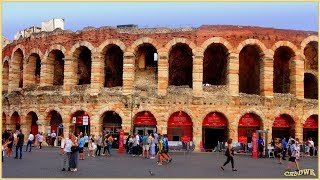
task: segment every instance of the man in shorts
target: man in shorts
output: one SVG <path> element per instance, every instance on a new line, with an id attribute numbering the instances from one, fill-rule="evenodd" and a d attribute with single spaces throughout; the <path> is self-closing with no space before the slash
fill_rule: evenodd
<path id="1" fill-rule="evenodd" d="M 291 152 L 288 163 L 288 170 L 290 170 L 290 163 L 291 165 L 290 161 L 291 162 L 295 163 L 297 169 L 295 170 L 298 171 L 299 171 L 299 165 L 296 159 L 297 155 L 297 151 L 296 144 L 294 139 L 291 139 L 290 144 L 291 144 L 290 147 Z"/>
<path id="2" fill-rule="evenodd" d="M 143 138 L 143 143 L 142 141 L 143 145 L 143 150 L 142 155 L 143 153 L 143 158 L 149 158 L 149 151 L 150 145 L 148 141 L 149 137 L 148 133 L 147 132 Z"/>

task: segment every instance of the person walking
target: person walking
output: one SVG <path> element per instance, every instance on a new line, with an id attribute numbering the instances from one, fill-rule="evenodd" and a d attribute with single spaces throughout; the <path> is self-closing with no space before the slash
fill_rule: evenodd
<path id="1" fill-rule="evenodd" d="M 11 131 L 8 139 L 7 142 L 11 142 L 7 144 L 6 152 L 6 156 L 9 157 L 11 156 L 13 144 L 14 144 L 14 137 L 12 132 Z"/>
<path id="2" fill-rule="evenodd" d="M 298 138 L 297 137 L 295 141 L 296 143 L 296 157 L 295 155 L 297 162 L 300 158 L 300 144 L 302 143 L 300 143 Z"/>
<path id="3" fill-rule="evenodd" d="M 78 160 L 79 152 L 77 138 L 76 136 L 72 134 L 71 137 L 72 144 L 71 148 L 71 152 L 69 164 L 70 168 L 71 171 L 74 172 L 78 171 L 77 166 L 78 168 Z"/>
<path id="4" fill-rule="evenodd" d="M 309 152 L 310 156 L 314 156 L 314 142 L 310 136 L 309 141 Z"/>
<path id="5" fill-rule="evenodd" d="M 25 149 L 26 153 L 29 145 L 30 145 L 30 149 L 29 152 L 31 152 L 32 147 L 32 143 L 34 139 L 34 136 L 31 131 L 28 138 L 27 146 L 26 147 L 26 151 Z"/>
<path id="6" fill-rule="evenodd" d="M 35 147 L 39 149 L 40 148 L 38 138 L 39 140 L 40 132 L 38 132 L 35 136 Z"/>
<path id="7" fill-rule="evenodd" d="M 67 170 L 64 168 L 67 167 L 69 172 L 71 170 L 70 167 L 70 161 L 71 151 L 72 143 L 71 139 L 72 137 L 72 133 L 69 133 L 68 137 L 66 139 L 65 137 L 64 143 L 60 143 L 63 145 L 62 147 L 64 151 L 63 162 L 62 172 L 63 171 Z M 67 164 L 68 162 L 68 166 L 66 166 Z"/>
<path id="8" fill-rule="evenodd" d="M 155 148 L 155 138 L 153 133 L 151 133 L 149 137 L 151 139 L 150 152 L 150 159 L 155 159 L 155 153 L 156 155 Z"/>
<path id="9" fill-rule="evenodd" d="M 264 157 L 263 156 L 264 144 L 264 142 L 261 136 L 260 135 L 258 142 L 259 157 L 260 158 Z"/>
<path id="10" fill-rule="evenodd" d="M 147 133 L 146 133 L 144 137 L 143 135 L 143 142 L 142 140 L 143 148 L 142 157 L 145 158 L 149 158 L 149 153 L 150 145 L 148 143 L 148 139 L 149 137 Z"/>
<path id="11" fill-rule="evenodd" d="M 158 134 L 159 133 L 155 132 L 152 134 L 154 135 L 155 143 L 155 151 L 156 155 L 158 151 L 158 146 L 157 148 L 158 142 Z"/>
<path id="12" fill-rule="evenodd" d="M 51 143 L 52 147 L 54 147 L 56 138 L 56 134 L 54 130 L 53 130 L 51 134 L 51 139 L 52 143 L 51 141 L 52 145 Z"/>
<path id="13" fill-rule="evenodd" d="M 101 154 L 101 149 L 103 145 L 102 140 L 102 134 L 100 133 L 97 138 L 97 150 L 96 148 L 95 154 L 96 156 L 100 156 Z"/>
<path id="14" fill-rule="evenodd" d="M 112 145 L 114 140 L 113 139 L 112 135 L 110 133 L 109 136 L 107 140 L 108 140 L 108 156 L 111 156 Z"/>
<path id="15" fill-rule="evenodd" d="M 227 160 L 223 165 L 222 167 L 221 165 L 221 169 L 224 170 L 224 166 L 227 165 L 231 160 L 232 170 L 232 171 L 236 171 L 238 170 L 234 168 L 234 164 L 233 151 L 231 146 L 232 140 L 233 139 L 228 139 L 227 143 L 228 143 L 227 149 L 225 155 L 227 156 Z"/>
<path id="16" fill-rule="evenodd" d="M 164 155 L 165 153 L 167 163 L 172 161 L 172 159 L 170 155 L 169 154 L 169 150 L 168 139 L 167 134 L 164 134 L 163 137 L 163 141 L 164 151 Z"/>
<path id="17" fill-rule="evenodd" d="M 20 128 L 19 133 L 17 136 L 16 149 L 16 154 L 15 159 L 19 158 L 18 157 L 18 150 L 20 151 L 20 155 L 19 159 L 22 159 L 22 149 L 24 141 L 24 134 L 22 132 L 22 128 L 21 130 Z"/>
<path id="18" fill-rule="evenodd" d="M 58 137 L 61 143 L 60 146 L 60 155 L 63 155 L 64 154 L 64 150 L 65 142 L 64 134 L 63 133 Z"/>
<path id="19" fill-rule="evenodd" d="M 84 138 L 84 143 L 85 141 L 84 147 L 84 151 L 88 151 L 88 148 L 89 138 L 87 134 L 88 133 L 85 133 Z"/>
<path id="20" fill-rule="evenodd" d="M 280 144 L 280 139 L 279 139 L 275 141 L 275 146 L 274 144 L 275 149 L 275 153 L 276 155 L 279 159 L 279 164 L 282 164 L 282 160 L 281 162 L 282 157 L 283 147 L 281 143 Z"/>
<path id="21" fill-rule="evenodd" d="M 288 165 L 287 171 L 288 170 L 290 170 L 290 163 L 291 165 L 290 161 L 291 162 L 295 163 L 297 169 L 295 170 L 298 171 L 299 171 L 299 165 L 297 159 L 296 160 L 297 154 L 297 150 L 295 140 L 291 139 L 290 144 L 290 148 L 291 154 L 289 158 Z"/>
<path id="22" fill-rule="evenodd" d="M 281 142 L 283 147 L 282 158 L 282 160 L 287 160 L 285 158 L 287 151 L 287 145 L 286 138 L 284 137 Z"/>
<path id="23" fill-rule="evenodd" d="M 38 137 L 39 147 L 39 149 L 42 149 L 42 145 L 43 139 L 44 137 L 42 132 L 41 132 Z"/>
<path id="24" fill-rule="evenodd" d="M 79 146 L 78 144 L 79 148 L 79 158 L 80 160 L 84 160 L 84 149 L 85 141 L 83 135 L 80 135 L 80 138 L 78 142 Z"/>

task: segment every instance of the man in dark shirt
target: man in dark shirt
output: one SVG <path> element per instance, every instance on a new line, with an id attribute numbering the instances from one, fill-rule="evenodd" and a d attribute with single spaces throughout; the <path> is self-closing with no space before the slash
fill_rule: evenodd
<path id="1" fill-rule="evenodd" d="M 22 149 L 24 141 L 24 134 L 23 134 L 21 129 L 20 128 L 19 133 L 17 136 L 16 149 L 16 154 L 15 159 L 19 158 L 18 157 L 18 150 L 20 150 L 20 158 L 18 159 L 22 159 Z"/>

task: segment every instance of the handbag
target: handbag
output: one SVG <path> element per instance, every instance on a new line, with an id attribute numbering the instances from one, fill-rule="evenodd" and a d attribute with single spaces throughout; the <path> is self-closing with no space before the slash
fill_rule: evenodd
<path id="1" fill-rule="evenodd" d="M 71 148 L 71 152 L 74 152 L 72 153 L 79 151 L 79 147 L 77 146 L 72 146 Z"/>

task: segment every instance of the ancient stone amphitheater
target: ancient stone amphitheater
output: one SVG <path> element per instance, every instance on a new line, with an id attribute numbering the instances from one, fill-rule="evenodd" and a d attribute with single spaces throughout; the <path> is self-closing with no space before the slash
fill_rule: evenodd
<path id="1" fill-rule="evenodd" d="M 318 33 L 313 32 L 256 27 L 204 25 L 198 28 L 118 28 L 114 27 L 88 28 L 75 32 L 58 30 L 33 34 L 29 37 L 14 41 L 2 49 L 2 128 L 12 130 L 22 128 L 25 134 L 41 132 L 48 134 L 53 130 L 63 132 L 58 126 L 62 124 L 64 133 L 72 132 L 77 133 L 81 131 L 96 135 L 107 130 L 116 137 L 122 128 L 126 134 L 134 132 L 145 133 L 156 130 L 162 134 L 168 134 L 170 141 L 193 140 L 198 151 L 201 147 L 212 149 L 218 141 L 224 141 L 228 138 L 244 143 L 251 142 L 252 132 L 258 129 L 268 130 L 268 138 L 293 136 L 303 140 L 311 136 L 317 141 L 318 133 Z"/>

